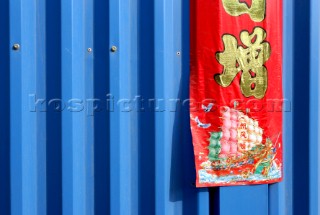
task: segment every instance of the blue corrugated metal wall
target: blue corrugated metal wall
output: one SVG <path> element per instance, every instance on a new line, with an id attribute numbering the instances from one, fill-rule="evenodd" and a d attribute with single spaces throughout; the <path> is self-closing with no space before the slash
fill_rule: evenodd
<path id="1" fill-rule="evenodd" d="M 319 48 L 319 13 L 320 5 L 318 0 L 284 0 L 284 87 L 285 97 L 290 103 L 289 111 L 284 114 L 285 179 L 282 184 L 204 189 L 196 189 L 193 184 L 195 176 L 187 106 L 176 101 L 188 98 L 189 60 L 189 0 L 64 0 L 60 1 L 30 0 L 0 0 L 0 93 L 2 100 L 0 107 L 0 214 L 27 215 L 88 214 L 137 215 L 197 215 L 243 215 L 306 215 L 319 215 L 319 132 L 319 81 Z M 144 109 L 132 106 L 144 103 Z M 118 49 L 111 52 L 112 45 Z"/>

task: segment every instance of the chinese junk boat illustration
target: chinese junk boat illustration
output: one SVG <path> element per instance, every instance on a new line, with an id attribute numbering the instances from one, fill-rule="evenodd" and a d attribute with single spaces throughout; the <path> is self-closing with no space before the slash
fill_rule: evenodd
<path id="1" fill-rule="evenodd" d="M 280 145 L 278 141 L 280 135 L 272 142 L 271 138 L 267 137 L 263 140 L 263 128 L 259 127 L 259 122 L 251 118 L 247 115 L 235 109 L 224 107 L 220 118 L 222 126 L 220 131 L 214 132 L 210 132 L 209 144 L 207 148 L 208 150 L 208 154 L 205 161 L 200 164 L 200 169 L 198 173 L 199 181 L 201 183 L 212 183 L 227 184 L 234 182 L 241 183 L 241 181 L 250 181 L 254 183 L 256 181 L 271 181 L 275 179 L 281 178 L 281 166 L 280 162 L 276 157 Z"/>

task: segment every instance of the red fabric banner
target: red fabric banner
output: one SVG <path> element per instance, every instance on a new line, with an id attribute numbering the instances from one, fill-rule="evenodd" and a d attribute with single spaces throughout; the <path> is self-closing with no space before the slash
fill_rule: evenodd
<path id="1" fill-rule="evenodd" d="M 191 56 L 190 99 L 190 115 L 197 175 L 197 187 L 223 186 L 272 183 L 282 181 L 282 108 L 283 104 L 282 83 L 282 0 L 191 0 Z"/>

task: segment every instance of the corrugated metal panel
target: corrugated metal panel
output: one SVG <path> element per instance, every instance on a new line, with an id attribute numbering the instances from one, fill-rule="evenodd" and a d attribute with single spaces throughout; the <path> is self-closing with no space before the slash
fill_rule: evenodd
<path id="1" fill-rule="evenodd" d="M 0 94 L 3 100 L 0 110 L 0 214 L 26 215 L 59 214 L 147 214 L 169 215 L 248 214 L 319 214 L 319 93 L 319 4 L 317 0 L 299 1 L 284 0 L 284 89 L 287 102 L 285 117 L 285 178 L 283 183 L 271 185 L 202 189 L 196 189 L 193 184 L 195 178 L 192 147 L 187 106 L 183 101 L 188 98 L 189 62 L 189 2 L 184 0 L 94 0 L 35 1 L 31 0 L 1 0 L 0 5 L 0 69 L 2 73 L 0 81 Z M 20 44 L 19 49 L 13 50 L 14 44 Z M 112 46 L 118 47 L 116 51 L 111 51 Z"/>

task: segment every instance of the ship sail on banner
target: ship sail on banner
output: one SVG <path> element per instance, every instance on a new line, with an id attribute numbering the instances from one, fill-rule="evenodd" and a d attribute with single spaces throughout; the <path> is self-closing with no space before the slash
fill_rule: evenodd
<path id="1" fill-rule="evenodd" d="M 191 0 L 191 50 L 190 57 L 191 61 L 190 84 L 190 116 L 196 168 L 197 179 L 196 183 L 197 187 L 225 186 L 257 184 L 267 184 L 281 181 L 283 176 L 282 145 L 282 123 L 283 105 L 282 82 L 282 1 L 259 0 Z"/>

